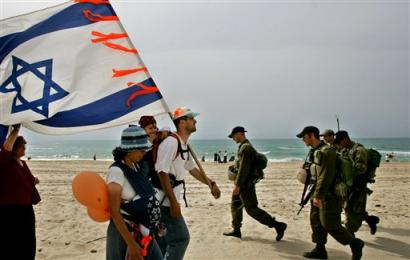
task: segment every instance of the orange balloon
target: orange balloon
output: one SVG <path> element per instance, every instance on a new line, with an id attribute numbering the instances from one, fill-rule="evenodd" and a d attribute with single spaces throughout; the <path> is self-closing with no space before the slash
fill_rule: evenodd
<path id="1" fill-rule="evenodd" d="M 110 218 L 110 214 L 108 210 L 109 209 L 104 210 L 91 208 L 87 208 L 87 212 L 90 218 L 95 221 L 98 222 L 105 222 L 109 220 Z"/>
<path id="2" fill-rule="evenodd" d="M 106 184 L 102 177 L 100 177 L 97 173 L 93 172 L 81 172 L 73 179 L 72 186 L 72 190 L 75 198 L 82 204 L 87 207 L 95 209 L 103 210 L 109 208 L 108 197 L 108 189 Z"/>

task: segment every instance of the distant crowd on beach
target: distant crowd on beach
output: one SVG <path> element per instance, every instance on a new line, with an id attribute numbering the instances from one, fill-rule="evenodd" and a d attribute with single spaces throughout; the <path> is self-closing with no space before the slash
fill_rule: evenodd
<path id="1" fill-rule="evenodd" d="M 227 163 L 228 161 L 231 162 L 235 160 L 235 155 L 232 151 L 232 153 L 229 153 L 225 150 L 222 155 L 222 151 L 219 151 L 214 153 L 214 162 L 221 163 Z M 229 161 L 228 159 L 229 156 Z"/>
<path id="2" fill-rule="evenodd" d="M 220 151 L 214 153 L 213 156 L 213 162 L 216 163 L 226 163 L 235 161 L 235 153 L 233 152 L 229 152 L 229 154 L 226 150 L 222 153 L 221 149 Z M 203 162 L 207 161 L 206 160 L 206 156 L 204 155 L 202 155 L 201 160 Z"/>

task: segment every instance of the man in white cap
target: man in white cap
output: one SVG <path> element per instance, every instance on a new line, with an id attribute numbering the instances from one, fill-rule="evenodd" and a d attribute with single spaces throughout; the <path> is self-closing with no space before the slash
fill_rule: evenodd
<path id="1" fill-rule="evenodd" d="M 195 117 L 200 115 L 187 108 L 177 108 L 173 114 L 173 120 L 177 130 L 175 134 L 177 138 L 169 136 L 159 145 L 157 158 L 155 168 L 159 175 L 162 188 L 157 190 L 159 198 L 162 203 L 161 211 L 162 215 L 162 222 L 166 225 L 167 231 L 162 242 L 160 240 L 160 247 L 164 254 L 165 259 L 179 260 L 183 258 L 189 242 L 189 232 L 181 212 L 180 203 L 180 196 L 182 191 L 185 187 L 184 179 L 187 171 L 195 178 L 209 187 L 211 193 L 216 199 L 220 197 L 220 190 L 214 181 L 207 177 L 205 173 L 199 170 L 196 166 L 188 149 L 188 140 L 191 134 L 196 131 L 196 122 Z"/>
<path id="2" fill-rule="evenodd" d="M 330 145 L 334 144 L 335 136 L 335 135 L 334 131 L 330 129 L 327 129 L 319 135 L 324 138 L 322 139 L 324 140 L 326 144 Z"/>

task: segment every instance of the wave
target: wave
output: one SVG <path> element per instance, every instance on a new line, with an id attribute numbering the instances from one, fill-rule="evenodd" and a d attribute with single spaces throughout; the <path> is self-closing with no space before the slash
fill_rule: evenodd
<path id="1" fill-rule="evenodd" d="M 381 150 L 377 150 L 382 154 L 384 154 L 393 153 L 394 155 L 407 156 L 409 157 L 410 155 L 410 151 L 393 151 Z"/>
<path id="2" fill-rule="evenodd" d="M 30 158 L 30 160 L 88 160 L 88 158 L 81 157 L 80 155 L 64 155 L 59 154 L 55 155 L 44 155 L 28 156 L 22 157 L 25 159 Z M 90 159 L 92 159 L 91 157 Z"/>
<path id="3" fill-rule="evenodd" d="M 272 151 L 260 151 L 259 153 L 266 155 L 270 153 Z"/>
<path id="4" fill-rule="evenodd" d="M 278 147 L 278 149 L 285 150 L 304 150 L 307 148 L 299 147 L 288 147 L 280 146 L 282 147 Z"/>
<path id="5" fill-rule="evenodd" d="M 272 158 L 268 159 L 270 163 L 271 162 L 296 162 L 303 161 L 303 159 L 302 158 L 294 157 L 288 157 L 284 158 Z"/>

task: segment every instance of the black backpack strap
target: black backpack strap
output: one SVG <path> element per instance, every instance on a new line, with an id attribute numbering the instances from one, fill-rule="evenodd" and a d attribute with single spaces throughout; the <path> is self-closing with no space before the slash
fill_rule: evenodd
<path id="1" fill-rule="evenodd" d="M 181 141 L 178 135 L 174 133 L 170 132 L 169 132 L 167 137 L 166 138 L 162 140 L 158 140 L 155 142 L 151 151 L 152 153 L 152 159 L 155 163 L 158 157 L 158 149 L 160 144 L 164 140 L 169 137 L 174 137 L 177 141 L 177 150 L 175 158 L 172 160 L 174 160 L 180 155 L 183 160 L 185 160 L 184 153 L 188 153 L 188 156 L 186 160 L 189 160 L 189 149 L 184 149 L 183 150 Z M 183 197 L 186 207 L 188 207 L 188 205 L 186 197 L 186 190 L 185 181 L 183 180 L 176 180 L 176 177 L 172 174 L 168 174 L 170 181 L 171 187 L 173 188 L 181 184 L 183 185 L 183 191 L 184 189 Z M 162 190 L 163 190 L 158 176 L 153 177 L 152 175 L 151 181 L 152 185 L 156 188 Z M 160 205 L 162 205 L 166 197 L 165 195 L 160 202 Z M 157 176 L 159 174 L 155 172 Z"/>
<path id="2" fill-rule="evenodd" d="M 168 174 L 170 181 L 171 187 L 173 188 L 177 186 L 182 184 L 183 186 L 183 199 L 185 203 L 185 206 L 188 207 L 188 205 L 186 197 L 186 190 L 185 181 L 183 180 L 176 180 L 176 177 L 174 175 L 170 174 Z M 162 205 L 166 197 L 166 195 L 165 194 L 160 203 L 160 205 Z M 162 190 L 162 186 L 158 188 Z"/>
<path id="3" fill-rule="evenodd" d="M 180 138 L 174 133 L 169 133 L 168 137 L 169 136 L 173 136 L 172 137 L 176 138 L 178 144 L 177 148 L 177 152 L 175 157 L 174 160 L 179 156 L 177 155 L 181 155 L 181 157 L 184 161 L 185 160 L 184 153 L 188 153 L 188 156 L 186 160 L 189 160 L 189 149 L 184 149 L 182 148 L 182 144 Z"/>
<path id="4" fill-rule="evenodd" d="M 188 207 L 187 199 L 186 198 L 186 188 L 185 181 L 183 180 L 181 181 L 183 185 L 183 199 L 185 203 L 185 206 Z"/>

